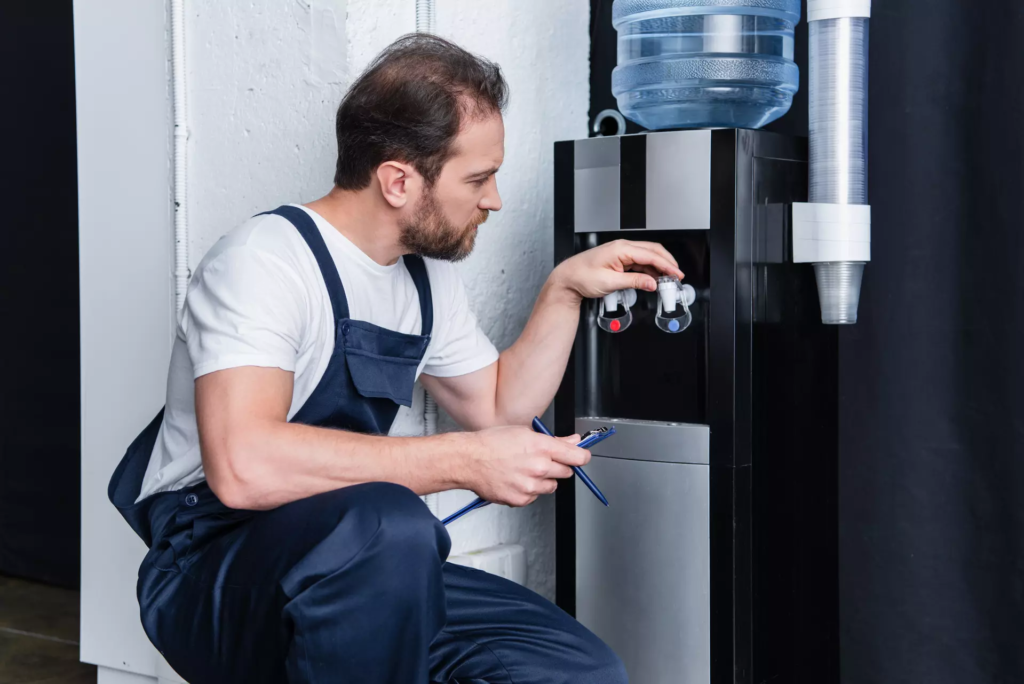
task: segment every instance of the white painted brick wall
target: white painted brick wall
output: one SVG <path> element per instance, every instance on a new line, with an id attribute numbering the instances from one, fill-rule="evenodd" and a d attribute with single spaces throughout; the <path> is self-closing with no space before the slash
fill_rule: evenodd
<path id="1" fill-rule="evenodd" d="M 189 0 L 186 30 L 190 109 L 189 205 L 192 268 L 219 236 L 248 217 L 286 202 L 309 201 L 330 189 L 336 150 L 333 134 L 333 115 L 349 81 L 384 47 L 398 36 L 414 30 L 414 0 Z M 437 0 L 437 33 L 501 64 L 511 87 L 511 102 L 506 118 L 506 163 L 497 180 L 506 207 L 481 230 L 475 254 L 460 267 L 481 324 L 500 349 L 512 344 L 526 320 L 552 261 L 552 142 L 586 136 L 588 96 L 589 4 L 584 0 Z M 553 502 L 549 499 L 517 511 L 492 506 L 455 523 L 451 530 L 455 554 L 506 543 L 520 543 L 527 551 L 529 586 L 550 598 L 554 593 Z M 443 493 L 440 507 L 445 514 L 469 499 L 469 493 Z"/>

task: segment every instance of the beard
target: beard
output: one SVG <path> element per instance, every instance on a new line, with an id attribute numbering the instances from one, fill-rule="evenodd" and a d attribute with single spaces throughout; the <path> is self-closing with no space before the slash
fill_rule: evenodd
<path id="1" fill-rule="evenodd" d="M 412 219 L 400 224 L 400 239 L 402 247 L 411 253 L 430 258 L 453 262 L 457 262 L 466 258 L 473 250 L 478 226 L 487 220 L 489 213 L 485 210 L 479 210 L 470 223 L 460 227 L 454 225 L 445 215 L 438 203 L 433 191 L 429 189 L 422 199 Z"/>

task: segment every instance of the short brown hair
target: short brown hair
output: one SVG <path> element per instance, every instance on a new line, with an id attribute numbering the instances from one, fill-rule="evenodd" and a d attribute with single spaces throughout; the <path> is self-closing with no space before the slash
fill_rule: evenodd
<path id="1" fill-rule="evenodd" d="M 413 164 L 429 184 L 434 183 L 452 152 L 452 146 L 461 126 L 463 116 L 502 112 L 507 102 L 508 88 L 500 69 L 496 64 L 475 56 L 447 40 L 427 34 L 412 34 L 400 38 L 381 53 L 355 82 L 340 104 L 336 118 L 338 157 L 334 182 L 337 187 L 348 190 L 359 190 L 367 187 L 376 168 L 389 159 Z"/>

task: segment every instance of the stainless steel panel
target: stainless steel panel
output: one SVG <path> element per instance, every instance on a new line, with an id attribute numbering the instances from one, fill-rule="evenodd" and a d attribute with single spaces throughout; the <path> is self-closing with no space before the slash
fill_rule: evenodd
<path id="1" fill-rule="evenodd" d="M 576 418 L 576 430 L 579 434 L 604 426 L 615 426 L 617 434 L 591 448 L 592 454 L 611 458 L 678 463 L 709 464 L 709 449 L 710 429 L 706 425 L 682 423 L 673 423 L 611 418 Z"/>
<path id="2" fill-rule="evenodd" d="M 620 229 L 620 145 L 618 137 L 577 140 L 574 145 L 574 216 L 575 232 L 582 233 L 616 231 Z"/>
<path id="3" fill-rule="evenodd" d="M 620 162 L 620 143 L 618 137 L 601 137 L 597 138 L 582 139 L 574 141 L 574 169 L 578 170 L 591 168 L 610 167 L 618 167 Z"/>
<path id="4" fill-rule="evenodd" d="M 707 684 L 710 680 L 709 466 L 595 457 L 586 469 L 612 504 L 606 508 L 577 480 L 576 501 L 577 529 L 577 618 L 603 640 L 624 660 L 632 684 Z"/>
<path id="5" fill-rule="evenodd" d="M 646 167 L 647 188 L 646 209 L 648 230 L 710 230 L 711 202 L 711 131 L 680 131 L 656 133 L 648 133 Z"/>

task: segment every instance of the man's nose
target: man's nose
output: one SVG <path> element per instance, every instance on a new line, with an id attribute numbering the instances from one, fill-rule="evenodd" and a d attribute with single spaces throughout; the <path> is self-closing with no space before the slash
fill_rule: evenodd
<path id="1" fill-rule="evenodd" d="M 485 194 L 478 205 L 479 209 L 489 211 L 500 211 L 502 207 L 502 201 L 499 193 L 497 189 L 496 183 L 493 183 L 490 191 Z"/>

